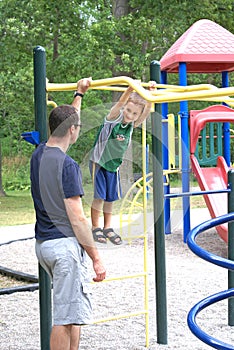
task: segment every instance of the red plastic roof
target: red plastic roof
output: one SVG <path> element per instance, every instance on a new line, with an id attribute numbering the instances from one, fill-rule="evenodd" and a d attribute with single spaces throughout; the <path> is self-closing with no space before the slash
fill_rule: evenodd
<path id="1" fill-rule="evenodd" d="M 171 47 L 160 60 L 161 70 L 174 73 L 178 72 L 179 63 L 183 62 L 187 63 L 187 73 L 212 73 L 226 71 L 234 71 L 234 35 L 218 24 L 206 19 L 202 19 L 194 23 Z"/>

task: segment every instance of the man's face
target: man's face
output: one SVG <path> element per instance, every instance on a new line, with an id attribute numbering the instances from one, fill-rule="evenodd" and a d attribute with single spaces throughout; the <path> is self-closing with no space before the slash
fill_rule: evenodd
<path id="1" fill-rule="evenodd" d="M 81 127 L 81 126 L 80 122 L 79 124 L 73 125 L 71 128 L 72 132 L 71 143 L 69 144 L 74 144 L 77 140 L 78 139 Z"/>

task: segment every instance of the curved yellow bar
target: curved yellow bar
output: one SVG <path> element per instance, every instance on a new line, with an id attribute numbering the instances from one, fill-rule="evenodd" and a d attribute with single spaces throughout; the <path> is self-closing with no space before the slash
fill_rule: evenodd
<path id="1" fill-rule="evenodd" d="M 140 84 L 131 78 L 123 76 L 119 76 L 121 77 L 115 77 L 97 80 L 94 80 L 91 82 L 90 89 L 107 89 L 111 90 L 112 89 L 111 85 L 125 85 L 130 86 L 141 95 L 143 96 L 145 91 L 146 91 L 143 87 L 143 86 L 148 87 L 150 83 L 142 83 Z M 77 88 L 77 83 L 60 84 L 54 83 L 49 83 L 47 80 L 46 88 L 47 92 L 50 91 L 75 91 Z M 109 88 L 105 87 L 108 86 Z"/>
<path id="2" fill-rule="evenodd" d="M 140 84 L 131 78 L 124 76 L 119 76 L 121 77 L 116 77 L 97 80 L 93 80 L 91 84 L 90 89 L 105 89 L 109 90 L 114 89 L 122 89 L 121 90 L 126 88 L 126 86 L 130 85 L 135 88 L 140 86 L 145 87 L 149 87 L 150 83 L 141 82 Z M 209 90 L 217 87 L 210 84 L 202 84 L 186 86 L 175 85 L 163 84 L 156 84 L 156 89 L 166 89 L 166 91 L 176 91 L 183 92 L 190 91 L 205 90 Z M 47 91 L 75 91 L 77 88 L 77 83 L 50 83 L 47 79 L 46 85 Z M 123 85 L 123 87 L 115 87 L 111 85 Z"/>
<path id="3" fill-rule="evenodd" d="M 156 88 L 159 89 L 163 89 L 161 90 L 155 90 L 158 92 L 152 92 L 153 95 L 157 94 L 157 96 L 161 95 L 165 95 L 164 96 L 170 92 L 177 92 L 181 93 L 184 92 L 199 91 L 215 89 L 219 89 L 218 88 L 212 85 L 208 84 L 192 85 L 188 86 L 167 85 L 161 84 L 156 84 Z M 204 100 L 204 101 L 219 102 L 224 102 L 228 104 L 229 106 L 234 107 L 234 99 L 233 99 L 227 96 L 223 97 L 203 98 L 199 98 L 199 101 Z M 98 87 L 94 87 L 91 89 L 96 90 L 100 90 L 115 91 L 124 92 L 126 89 L 126 85 L 125 87 L 118 86 L 120 87 L 114 86 L 100 86 Z M 142 83 L 141 86 L 148 87 L 150 83 Z"/>
<path id="4" fill-rule="evenodd" d="M 114 77 L 116 78 L 111 78 L 92 81 L 90 88 L 91 89 L 109 90 L 124 91 L 128 85 L 135 86 L 140 87 L 138 86 L 145 87 L 149 87 L 149 83 L 140 82 L 140 84 L 131 78 L 127 77 Z M 218 89 L 214 86 L 209 84 L 205 84 L 185 86 L 174 85 L 162 84 L 156 84 L 156 89 L 165 89 L 160 91 L 160 93 L 177 91 L 182 92 L 190 91 L 205 90 L 209 90 L 214 88 Z M 77 88 L 77 83 L 50 83 L 47 79 L 46 85 L 47 91 L 75 91 Z M 113 86 L 111 85 L 121 85 L 119 86 Z M 131 81 L 131 84 L 128 82 Z"/>
<path id="5" fill-rule="evenodd" d="M 47 100 L 47 106 L 52 106 L 53 108 L 57 107 L 57 106 L 56 102 L 49 100 Z"/>
<path id="6" fill-rule="evenodd" d="M 145 83 L 140 84 L 131 78 L 124 76 L 115 77 L 97 80 L 93 80 L 90 87 L 91 89 L 98 88 L 102 89 L 104 85 L 105 86 L 118 85 L 126 85 L 130 86 L 140 95 L 146 100 L 152 102 L 156 103 L 173 102 L 178 102 L 186 100 L 205 100 L 211 98 L 215 100 L 216 97 L 226 97 L 234 95 L 234 87 L 222 88 L 217 88 L 211 85 L 207 84 L 182 87 L 174 86 L 170 85 L 171 92 L 166 89 L 167 85 L 159 84 L 155 87 L 162 89 L 162 90 L 149 91 L 145 89 L 142 85 L 147 86 L 149 84 Z M 47 82 L 47 91 L 67 91 L 76 90 L 77 86 L 77 83 L 65 84 L 56 84 Z"/>

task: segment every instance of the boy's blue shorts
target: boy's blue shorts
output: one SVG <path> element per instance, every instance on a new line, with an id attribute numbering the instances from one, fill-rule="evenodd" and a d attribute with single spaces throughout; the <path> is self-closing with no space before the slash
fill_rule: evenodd
<path id="1" fill-rule="evenodd" d="M 121 190 L 119 171 L 118 169 L 117 172 L 112 172 L 108 171 L 100 166 L 96 163 L 90 161 L 89 165 L 94 187 L 94 198 L 97 199 L 101 199 L 108 202 L 112 202 L 117 200 L 121 198 L 122 195 Z"/>

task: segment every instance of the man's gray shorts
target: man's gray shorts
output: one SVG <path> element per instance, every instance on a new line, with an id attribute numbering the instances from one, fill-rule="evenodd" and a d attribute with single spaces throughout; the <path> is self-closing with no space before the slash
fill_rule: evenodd
<path id="1" fill-rule="evenodd" d="M 82 325 L 91 323 L 92 311 L 92 307 L 90 299 L 91 293 L 91 286 L 87 268 L 87 255 L 83 248 L 78 243 L 76 238 L 63 238 L 44 241 L 36 241 L 36 254 L 41 266 L 45 269 L 52 279 L 53 283 L 53 313 L 54 325 L 64 325 L 71 324 Z"/>

